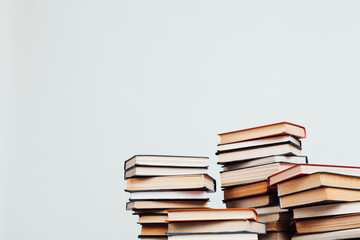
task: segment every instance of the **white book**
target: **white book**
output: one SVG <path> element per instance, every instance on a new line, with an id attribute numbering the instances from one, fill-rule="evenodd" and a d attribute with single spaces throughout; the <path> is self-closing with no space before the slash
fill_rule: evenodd
<path id="1" fill-rule="evenodd" d="M 168 240 L 258 240 L 258 234 L 250 233 L 219 233 L 217 234 L 192 234 L 176 235 L 172 235 L 168 236 Z"/>
<path id="2" fill-rule="evenodd" d="M 305 218 L 318 217 L 330 216 L 341 215 L 357 213 L 360 213 L 360 202 L 351 202 L 347 203 L 340 203 L 323 205 L 307 207 L 293 209 L 294 218 L 297 219 Z"/>
<path id="3" fill-rule="evenodd" d="M 180 199 L 178 200 L 185 199 L 208 199 L 208 193 L 205 191 L 151 191 L 149 192 L 132 192 L 130 195 L 130 199 L 133 200 L 143 200 L 162 199 Z"/>
<path id="4" fill-rule="evenodd" d="M 307 157 L 305 156 L 293 156 L 273 155 L 275 156 L 271 156 L 263 158 L 253 159 L 254 160 L 243 161 L 223 166 L 223 170 L 226 171 L 251 167 L 269 164 L 274 163 L 282 163 L 280 162 L 288 163 L 292 163 L 296 164 L 303 163 L 307 163 Z"/>
<path id="5" fill-rule="evenodd" d="M 326 232 L 322 233 L 308 234 L 300 235 L 296 235 L 291 238 L 293 240 L 331 240 L 350 239 L 359 239 L 360 237 L 360 228 L 355 228 L 357 229 L 352 229 L 336 231 Z"/>

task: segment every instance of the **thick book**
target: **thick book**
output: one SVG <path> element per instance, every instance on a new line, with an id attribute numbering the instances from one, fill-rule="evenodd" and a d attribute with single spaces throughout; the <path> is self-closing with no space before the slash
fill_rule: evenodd
<path id="1" fill-rule="evenodd" d="M 256 207 L 255 209 L 260 217 L 260 215 L 265 215 L 275 213 L 289 212 L 289 209 L 284 209 L 279 207 L 281 206 L 277 205 L 275 206 L 260 207 Z"/>
<path id="2" fill-rule="evenodd" d="M 284 170 L 269 177 L 269 185 L 273 185 L 289 179 L 318 172 L 326 172 L 345 175 L 354 176 L 360 177 L 360 167 L 348 166 L 329 165 L 313 164 L 298 164 L 296 165 L 291 168 Z"/>
<path id="3" fill-rule="evenodd" d="M 257 195 L 259 195 L 269 193 L 274 193 L 277 191 L 275 186 L 269 187 L 267 183 L 267 181 L 262 181 L 260 182 L 254 183 L 237 187 L 232 187 L 224 189 L 223 194 L 224 192 L 224 200 L 236 199 L 246 197 Z"/>
<path id="4" fill-rule="evenodd" d="M 179 167 L 203 167 L 203 168 L 208 166 L 208 157 L 183 156 L 160 155 L 136 155 L 125 161 L 124 166 L 125 170 L 130 168 L 136 165 L 147 166 L 158 166 Z"/>
<path id="5" fill-rule="evenodd" d="M 350 215 L 345 215 L 329 217 L 317 218 L 319 219 L 300 220 L 295 222 L 297 233 L 312 233 L 327 232 L 332 231 L 349 229 L 356 228 L 360 228 L 360 214 L 348 214 Z"/>
<path id="6" fill-rule="evenodd" d="M 290 163 L 295 164 L 304 163 L 308 163 L 308 159 L 307 156 L 293 156 L 279 155 L 276 155 L 272 156 L 261 158 L 251 160 L 247 160 L 238 162 L 235 162 L 228 165 L 223 165 L 223 171 L 227 171 L 246 168 L 275 163 Z"/>
<path id="7" fill-rule="evenodd" d="M 168 224 L 164 223 L 160 224 L 143 224 L 141 230 L 141 236 L 166 236 L 166 232 L 168 231 Z"/>
<path id="8" fill-rule="evenodd" d="M 285 143 L 292 143 L 300 148 L 301 148 L 301 141 L 295 137 L 290 135 L 281 135 L 283 136 L 268 137 L 257 139 L 245 141 L 226 144 L 219 144 L 218 146 L 218 150 L 219 152 L 232 150 L 237 149 L 247 149 L 257 147 L 261 147 L 268 146 L 276 144 Z"/>
<path id="9" fill-rule="evenodd" d="M 292 135 L 298 138 L 306 138 L 306 132 L 304 127 L 294 124 L 286 122 L 277 123 L 261 126 L 251 128 L 235 131 L 218 134 L 220 138 L 220 144 L 224 144 L 243 141 L 248 140 L 273 136 L 286 135 Z"/>
<path id="10" fill-rule="evenodd" d="M 172 210 L 168 210 L 168 218 L 167 222 L 171 222 L 200 221 L 210 221 L 229 220 L 244 219 L 259 220 L 256 211 L 252 208 L 229 208 L 227 209 L 190 209 Z"/>
<path id="11" fill-rule="evenodd" d="M 221 177 L 221 187 L 227 187 L 246 184 L 253 183 L 266 180 L 269 176 L 288 168 L 294 166 L 294 164 L 286 163 L 273 163 L 271 164 L 264 165 L 251 168 L 241 169 L 228 171 L 224 171 L 220 173 Z"/>
<path id="12" fill-rule="evenodd" d="M 135 177 L 144 177 L 159 176 L 180 175 L 188 175 L 203 174 L 207 174 L 207 168 L 181 167 L 162 167 L 142 166 L 135 166 L 130 168 L 125 171 L 125 179 Z"/>
<path id="13" fill-rule="evenodd" d="M 132 201 L 139 200 L 170 200 L 168 199 L 177 200 L 190 200 L 199 199 L 206 200 L 210 197 L 208 195 L 209 193 L 205 191 L 156 191 L 152 191 L 148 192 L 131 192 L 130 195 L 130 200 L 134 200 Z"/>
<path id="14" fill-rule="evenodd" d="M 135 210 L 140 209 L 138 210 L 145 209 L 173 209 L 194 208 L 207 208 L 208 206 L 208 202 L 206 201 L 198 201 L 200 200 L 194 201 L 187 200 L 179 201 L 174 201 L 170 200 L 168 201 L 164 200 L 160 200 L 158 201 L 140 201 L 128 202 L 126 205 L 126 209 L 129 210 Z"/>
<path id="15" fill-rule="evenodd" d="M 236 162 L 261 158 L 267 157 L 275 155 L 294 155 L 296 156 L 301 155 L 301 148 L 298 147 L 290 143 L 284 143 L 286 144 L 281 144 L 269 146 L 253 148 L 249 149 L 241 150 L 237 150 L 221 152 L 217 152 L 218 158 L 218 164 L 225 164 L 223 165 L 230 164 Z"/>
<path id="16" fill-rule="evenodd" d="M 207 175 L 186 175 L 182 176 L 171 176 L 153 177 L 135 178 L 131 178 L 126 180 L 127 184 L 126 191 L 130 192 L 143 191 L 174 190 L 196 190 L 213 191 L 217 190 L 215 188 L 216 184 L 214 179 Z"/>
<path id="17" fill-rule="evenodd" d="M 267 222 L 266 224 L 266 228 L 267 232 L 277 231 L 280 232 L 294 232 L 295 230 L 295 226 L 290 224 L 290 221 L 281 222 L 277 221 L 278 222 Z"/>
<path id="18" fill-rule="evenodd" d="M 208 233 L 204 234 L 190 234 L 172 235 L 168 236 L 168 240 L 258 240 L 258 234 L 254 233 Z"/>
<path id="19" fill-rule="evenodd" d="M 225 202 L 227 208 L 252 208 L 268 206 L 278 205 L 278 197 L 274 194 L 270 194 L 272 195 L 265 195 L 253 197 L 237 199 L 228 201 L 226 200 L 222 201 Z"/>
<path id="20" fill-rule="evenodd" d="M 293 209 L 294 219 L 311 218 L 330 216 L 342 215 L 356 213 L 360 213 L 360 202 L 350 202 L 346 203 L 342 203 L 330 204 L 315 206 L 308 207 L 298 208 Z"/>
<path id="21" fill-rule="evenodd" d="M 336 188 L 325 187 L 309 190 L 280 197 L 280 204 L 281 208 L 297 207 L 311 204 L 316 205 L 327 203 L 336 202 L 343 202 L 360 201 L 360 190 L 356 190 Z"/>
<path id="22" fill-rule="evenodd" d="M 284 221 L 289 223 L 292 218 L 292 213 L 288 212 L 284 212 L 286 213 L 275 213 L 263 215 L 261 215 L 258 217 L 259 221 L 267 223 L 270 222 L 279 222 L 277 221 L 284 222 Z"/>
<path id="23" fill-rule="evenodd" d="M 195 233 L 236 233 L 240 232 L 249 233 L 255 233 L 262 234 L 266 233 L 266 227 L 265 223 L 263 223 L 251 220 L 241 219 L 243 220 L 214 221 L 210 221 L 184 222 L 174 222 L 168 224 L 168 235 L 192 234 Z"/>
<path id="24" fill-rule="evenodd" d="M 360 228 L 354 228 L 356 229 L 352 229 L 335 231 L 320 233 L 308 234 L 298 235 L 294 235 L 291 240 L 331 240 L 350 239 L 360 239 Z"/>
<path id="25" fill-rule="evenodd" d="M 282 196 L 311 189 L 322 187 L 327 187 L 342 188 L 360 190 L 360 177 L 349 176 L 323 172 L 320 172 L 302 176 L 301 177 L 278 183 L 277 185 L 278 189 L 278 196 Z"/>
<path id="26" fill-rule="evenodd" d="M 263 235 L 259 235 L 258 240 L 291 240 L 291 234 L 288 232 L 267 232 L 267 234 Z"/>
<path id="27" fill-rule="evenodd" d="M 141 215 L 140 214 L 138 223 L 140 224 L 153 223 L 166 223 L 167 217 L 168 219 L 167 215 L 161 214 L 154 214 L 152 215 Z"/>

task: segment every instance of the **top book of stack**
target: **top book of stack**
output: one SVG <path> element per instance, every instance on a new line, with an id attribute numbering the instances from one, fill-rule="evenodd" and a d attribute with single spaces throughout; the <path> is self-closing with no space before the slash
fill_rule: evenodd
<path id="1" fill-rule="evenodd" d="M 261 138 L 284 135 L 291 135 L 297 138 L 306 138 L 306 132 L 304 127 L 294 124 L 286 122 L 282 122 L 263 126 L 235 131 L 224 133 L 219 134 L 220 138 L 220 143 L 219 145 L 232 143 Z"/>

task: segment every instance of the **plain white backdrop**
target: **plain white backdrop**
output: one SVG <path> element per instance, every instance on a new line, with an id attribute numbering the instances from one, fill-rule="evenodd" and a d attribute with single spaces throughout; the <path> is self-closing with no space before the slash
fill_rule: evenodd
<path id="1" fill-rule="evenodd" d="M 218 140 L 217 133 L 287 120 L 305 126 L 309 137 L 303 141 L 304 152 L 312 163 L 359 165 L 360 105 L 360 1 L 208 1 L 86 1 L 10 0 L 1 2 L 0 11 L 0 99 L 1 113 L 0 184 L 1 224 L 0 239 L 9 240 L 136 239 L 140 229 L 135 216 L 124 209 L 129 194 L 124 192 L 123 161 L 135 154 L 171 154 L 209 156 L 211 161 L 210 172 L 213 177 L 220 179 L 215 153 Z M 211 207 L 222 207 L 220 191 L 212 196 Z"/>

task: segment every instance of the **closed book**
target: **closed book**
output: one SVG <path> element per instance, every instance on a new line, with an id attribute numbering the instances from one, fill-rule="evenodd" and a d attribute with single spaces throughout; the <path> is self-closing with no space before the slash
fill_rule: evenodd
<path id="1" fill-rule="evenodd" d="M 285 122 L 278 123 L 272 124 L 256 127 L 235 131 L 223 133 L 219 134 L 220 140 L 220 144 L 224 144 L 242 141 L 260 138 L 273 136 L 284 135 L 292 135 L 298 138 L 302 138 L 306 137 L 306 132 L 304 127 L 294 124 Z"/>
<path id="2" fill-rule="evenodd" d="M 180 175 L 188 175 L 203 174 L 207 174 L 207 168 L 181 167 L 163 167 L 141 166 L 134 166 L 134 167 L 127 169 L 125 173 L 125 179 L 133 177 L 140 177 L 159 176 Z"/>
<path id="3" fill-rule="evenodd" d="M 126 205 L 126 209 L 129 210 L 135 210 L 140 209 L 138 210 L 145 209 L 172 209 L 191 208 L 204 208 L 208 207 L 208 202 L 206 201 L 198 201 L 200 200 L 194 201 L 186 200 L 180 201 L 160 200 L 158 201 L 138 201 L 128 202 Z"/>
<path id="4" fill-rule="evenodd" d="M 209 198 L 208 195 L 209 193 L 205 191 L 148 191 L 146 192 L 131 192 L 130 195 L 130 200 L 170 200 L 168 199 L 177 200 L 192 200 L 197 199 L 201 200 L 206 200 Z"/>
<path id="5" fill-rule="evenodd" d="M 190 234 L 172 235 L 168 236 L 168 240 L 258 240 L 258 234 L 254 233 L 208 233 L 204 234 Z"/>
<path id="6" fill-rule="evenodd" d="M 266 180 L 261 182 L 259 182 L 241 186 L 237 187 L 232 187 L 224 189 L 224 199 L 226 200 L 235 199 L 257 195 L 269 193 L 275 193 L 276 191 L 276 187 L 269 187 Z"/>
<path id="7" fill-rule="evenodd" d="M 251 220 L 247 220 L 238 220 L 216 221 L 211 221 L 181 222 L 177 222 L 169 223 L 168 230 L 168 235 L 175 235 L 197 233 L 236 233 L 240 232 L 249 233 L 257 233 L 261 234 L 266 233 L 266 227 L 265 223 L 263 223 Z"/>
<path id="8" fill-rule="evenodd" d="M 267 206 L 278 205 L 278 198 L 276 195 L 272 194 L 273 195 L 265 195 L 253 197 L 243 198 L 235 200 L 231 200 L 229 201 L 224 200 L 225 203 L 227 208 L 251 208 L 262 207 Z"/>
<path id="9" fill-rule="evenodd" d="M 224 171 L 220 173 L 221 177 L 221 183 L 222 187 L 227 187 L 232 186 L 241 185 L 263 181 L 267 180 L 268 177 L 273 174 L 294 166 L 294 164 L 284 163 L 272 163 L 274 164 L 269 164 L 255 167 L 251 168 L 242 169 L 229 171 Z"/>
<path id="10" fill-rule="evenodd" d="M 218 147 L 218 151 L 227 151 L 237 149 L 247 149 L 257 147 L 261 147 L 266 146 L 283 143 L 292 143 L 300 148 L 301 148 L 301 141 L 295 137 L 290 135 L 283 135 L 279 136 L 267 137 L 245 141 L 226 144 L 219 144 Z"/>
<path id="11" fill-rule="evenodd" d="M 321 233 L 307 234 L 295 235 L 290 239 L 295 240 L 331 240 L 350 239 L 360 239 L 360 228 L 354 228 L 356 229 L 352 229 L 335 231 Z"/>
<path id="12" fill-rule="evenodd" d="M 278 190 L 278 196 L 282 196 L 311 189 L 322 187 L 327 187 L 342 188 L 360 190 L 360 177 L 349 176 L 323 172 L 319 172 L 311 174 L 302 176 L 298 178 L 288 180 L 277 184 Z"/>
<path id="13" fill-rule="evenodd" d="M 214 179 L 207 175 L 187 175 L 183 176 L 171 176 L 153 177 L 135 178 L 131 178 L 126 180 L 127 186 L 125 191 L 132 192 L 141 191 L 174 190 L 196 190 L 215 191 L 216 184 Z"/>
<path id="14" fill-rule="evenodd" d="M 136 165 L 149 166 L 157 166 L 180 167 L 207 167 L 208 165 L 208 157 L 183 156 L 160 155 L 136 155 L 125 161 L 124 166 L 125 170 L 130 168 Z"/>
<path id="15" fill-rule="evenodd" d="M 307 205 L 317 205 L 326 203 L 337 202 L 343 202 L 360 201 L 360 191 L 358 190 L 343 189 L 337 188 L 324 187 L 320 188 L 309 190 L 280 197 L 280 204 L 281 208 L 297 207 Z"/>
<path id="16" fill-rule="evenodd" d="M 342 215 L 356 213 L 360 213 L 360 202 L 349 202 L 345 203 L 340 203 L 330 204 L 315 206 L 308 207 L 298 208 L 293 209 L 294 219 L 311 218 L 330 216 Z"/>
<path id="17" fill-rule="evenodd" d="M 168 222 L 202 221 L 211 221 L 228 220 L 245 219 L 258 220 L 257 214 L 255 210 L 251 208 L 229 208 L 227 209 L 188 209 L 172 210 L 168 210 Z"/>
<path id="18" fill-rule="evenodd" d="M 168 224 L 164 223 L 160 224 L 143 224 L 142 227 L 141 232 L 141 236 L 166 236 L 166 232 L 168 231 Z"/>
<path id="19" fill-rule="evenodd" d="M 267 232 L 267 234 L 261 235 L 260 234 L 258 240 L 290 240 L 292 234 L 291 234 L 288 232 Z"/>
<path id="20" fill-rule="evenodd" d="M 289 212 L 289 209 L 280 208 L 280 206 L 278 205 L 274 206 L 258 207 L 255 208 L 255 209 L 259 216 L 262 215 L 270 214 L 274 213 Z"/>
<path id="21" fill-rule="evenodd" d="M 281 144 L 269 146 L 254 148 L 242 150 L 235 150 L 223 152 L 217 152 L 218 158 L 218 163 L 226 165 L 231 163 L 236 162 L 254 159 L 267 157 L 275 155 L 301 155 L 301 148 L 298 147 L 290 143 L 284 143 L 286 144 Z"/>
<path id="22" fill-rule="evenodd" d="M 284 170 L 269 177 L 269 185 L 273 185 L 284 181 L 293 178 L 318 172 L 327 172 L 335 174 L 339 174 L 353 176 L 360 177 L 360 167 L 348 166 L 331 165 L 311 164 L 298 164 L 288 169 Z"/>
<path id="23" fill-rule="evenodd" d="M 288 212 L 284 213 L 274 213 L 270 214 L 262 215 L 259 216 L 259 221 L 267 223 L 270 222 L 279 222 L 277 221 L 284 222 L 284 221 L 289 223 L 292 218 L 292 213 Z"/>
<path id="24" fill-rule="evenodd" d="M 166 223 L 167 217 L 168 219 L 167 215 L 159 214 L 155 215 L 141 215 L 140 214 L 138 223 L 142 224 L 151 223 Z"/>
<path id="25" fill-rule="evenodd" d="M 252 167 L 269 164 L 274 163 L 288 163 L 292 164 L 307 163 L 308 161 L 307 157 L 305 156 L 293 156 L 279 155 L 275 155 L 273 156 L 266 157 L 262 158 L 259 158 L 251 160 L 247 160 L 236 162 L 226 165 L 223 166 L 223 170 L 226 171 L 240 169 Z"/>
<path id="26" fill-rule="evenodd" d="M 300 233 L 310 233 L 327 232 L 332 231 L 349 229 L 356 228 L 360 228 L 360 214 L 350 214 L 348 215 L 343 215 L 330 217 L 326 217 L 314 219 L 304 220 L 299 220 L 295 222 L 297 232 Z"/>
<path id="27" fill-rule="evenodd" d="M 295 226 L 290 224 L 290 221 L 285 221 L 283 222 L 277 221 L 275 222 L 267 222 L 266 225 L 267 232 L 277 231 L 278 232 L 294 232 L 295 230 Z"/>

